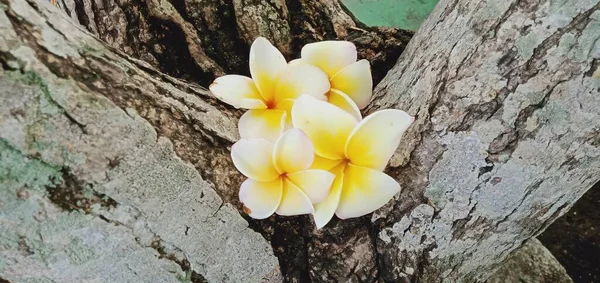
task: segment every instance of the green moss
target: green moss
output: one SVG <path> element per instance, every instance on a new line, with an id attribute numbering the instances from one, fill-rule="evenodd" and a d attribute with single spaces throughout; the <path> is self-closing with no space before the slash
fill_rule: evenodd
<path id="1" fill-rule="evenodd" d="M 0 183 L 4 189 L 15 190 L 19 188 L 26 188 L 40 191 L 44 191 L 47 186 L 53 187 L 62 182 L 62 176 L 61 167 L 45 163 L 39 160 L 27 158 L 20 151 L 13 147 L 5 139 L 0 139 Z"/>
<path id="2" fill-rule="evenodd" d="M 21 223 L 19 226 L 3 226 L 0 222 L 0 249 L 12 250 L 16 250 L 19 237 L 24 235 L 28 246 L 34 249 L 34 256 L 38 256 L 42 257 L 53 252 L 47 248 L 45 250 L 41 248 L 35 249 L 36 241 L 31 239 L 40 239 L 36 231 L 31 225 L 36 225 L 38 222 L 32 218 L 38 214 L 41 208 L 40 203 L 35 195 L 39 196 L 45 194 L 48 187 L 55 187 L 62 182 L 62 176 L 61 167 L 46 163 L 42 161 L 28 157 L 4 139 L 0 139 L 0 201 L 3 205 L 2 210 L 6 213 L 0 217 L 9 222 Z M 39 246 L 44 246 L 40 241 Z M 2 267 L 0 263 L 0 271 Z"/>
<path id="3" fill-rule="evenodd" d="M 64 112 L 61 106 L 55 102 L 51 95 L 49 87 L 45 79 L 35 72 L 29 71 L 23 72 L 13 71 L 11 72 L 6 72 L 7 76 L 17 82 L 27 85 L 37 87 L 41 91 L 42 95 L 40 101 L 40 109 L 42 113 L 47 114 L 53 115 L 60 114 Z"/>
<path id="4" fill-rule="evenodd" d="M 19 82 L 24 84 L 34 86 L 38 86 L 43 93 L 47 95 L 50 95 L 49 90 L 47 85 L 45 81 L 41 76 L 34 72 L 30 71 L 27 71 L 22 73 L 20 72 L 9 72 L 8 75 L 10 78 L 14 79 Z"/>

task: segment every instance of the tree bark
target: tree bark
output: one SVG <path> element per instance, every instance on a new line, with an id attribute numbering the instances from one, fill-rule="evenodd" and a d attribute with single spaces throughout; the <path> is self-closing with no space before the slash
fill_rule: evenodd
<path id="1" fill-rule="evenodd" d="M 0 0 L 0 116 L 0 255 L 0 277 L 14 283 L 32 279 L 60 282 L 95 280 L 102 282 L 175 282 L 179 280 L 226 282 L 286 281 L 291 282 L 484 282 L 510 253 L 528 239 L 535 236 L 570 207 L 599 178 L 600 160 L 600 69 L 600 10 L 599 0 L 579 1 L 442 1 L 403 51 L 410 34 L 394 29 L 369 29 L 356 22 L 336 1 L 134 1 L 58 0 L 65 13 L 38 0 Z M 213 98 L 202 86 L 223 73 L 247 73 L 248 44 L 258 35 L 268 36 L 289 59 L 297 55 L 303 43 L 332 38 L 353 40 L 359 48 L 359 56 L 372 60 L 376 82 L 380 80 L 401 54 L 400 59 L 376 88 L 374 101 L 367 112 L 383 108 L 400 108 L 417 117 L 386 171 L 400 182 L 404 190 L 390 203 L 370 216 L 334 222 L 317 231 L 308 217 L 274 217 L 261 221 L 245 218 L 236 196 L 242 178 L 229 159 L 229 147 L 238 137 L 236 125 L 240 113 Z"/>
<path id="2" fill-rule="evenodd" d="M 393 65 L 411 36 L 410 32 L 389 28 L 368 28 L 353 19 L 338 2 L 329 0 L 309 1 L 292 0 L 288 1 L 274 0 L 264 1 L 242 0 L 227 1 L 211 0 L 145 0 L 58 0 L 60 6 L 71 18 L 87 28 L 92 33 L 112 46 L 132 56 L 146 61 L 164 73 L 208 86 L 218 76 L 228 73 L 248 73 L 248 50 L 254 39 L 259 36 L 267 37 L 281 50 L 288 60 L 297 57 L 302 46 L 309 42 L 331 39 L 343 39 L 353 41 L 359 48 L 360 56 L 369 59 L 373 65 L 375 81 L 379 81 Z"/>

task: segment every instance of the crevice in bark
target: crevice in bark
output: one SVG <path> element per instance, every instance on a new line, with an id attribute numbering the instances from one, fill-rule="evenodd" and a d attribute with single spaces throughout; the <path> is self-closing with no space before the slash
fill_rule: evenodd
<path id="1" fill-rule="evenodd" d="M 85 26 L 88 26 L 90 22 L 88 17 L 85 11 L 83 0 L 74 0 L 75 4 L 75 11 L 78 19 L 81 24 Z"/>
<path id="2" fill-rule="evenodd" d="M 359 58 L 364 58 L 368 59 L 371 65 L 371 69 L 373 80 L 373 86 L 377 85 L 394 65 L 413 35 L 413 32 L 403 30 L 394 28 L 380 27 L 373 27 L 362 29 L 351 29 L 348 35 L 342 38 L 352 42 L 357 46 L 357 50 L 359 54 Z"/>
<path id="3" fill-rule="evenodd" d="M 310 233 L 308 229 L 312 224 L 308 223 L 308 216 L 300 216 L 286 217 L 272 216 L 265 220 L 256 220 L 246 217 L 252 229 L 260 233 L 271 243 L 274 252 L 279 261 L 281 271 L 283 276 L 284 282 L 310 282 L 309 271 L 309 259 L 307 247 L 310 240 Z"/>
<path id="4" fill-rule="evenodd" d="M 259 35 L 253 30 L 246 30 L 240 26 L 240 19 L 236 17 L 235 3 L 218 1 L 192 1 L 170 0 L 173 7 L 169 15 L 159 12 L 152 1 L 131 0 L 105 1 L 100 6 L 96 0 L 91 0 L 91 15 L 80 0 L 71 0 L 78 9 L 79 22 L 101 38 L 116 48 L 124 50 L 130 55 L 146 61 L 167 74 L 206 86 L 218 75 L 215 68 L 222 69 L 225 73 L 249 75 L 248 62 L 249 39 Z M 307 43 L 327 39 L 344 39 L 352 41 L 359 47 L 360 57 L 369 59 L 372 63 L 374 79 L 376 84 L 393 65 L 413 33 L 396 29 L 384 28 L 368 28 L 354 19 L 340 3 L 315 1 L 310 3 L 294 0 L 290 0 L 277 4 L 271 0 L 259 3 L 248 3 L 241 1 L 240 5 L 268 5 L 277 12 L 265 21 L 271 23 L 280 22 L 290 26 L 290 33 L 286 35 L 277 30 L 276 36 L 283 36 L 291 38 L 291 47 L 279 46 L 286 58 L 291 59 L 299 56 L 301 47 Z M 213 60 L 217 66 L 208 67 L 196 61 Z M 198 38 L 197 46 L 192 46 L 186 36 L 194 36 Z M 205 52 L 206 58 L 196 58 L 196 51 Z M 282 38 L 275 38 L 274 43 L 285 42 Z M 255 23 L 262 31 L 264 23 Z M 278 5 L 283 5 L 282 11 Z"/>
<path id="5" fill-rule="evenodd" d="M 434 249 L 437 248 L 437 243 L 436 245 L 435 242 L 424 248 L 421 254 L 417 259 L 417 267 L 414 274 L 411 279 L 411 283 L 423 282 L 427 282 L 427 281 L 424 277 L 425 273 L 425 269 L 430 259 L 429 253 Z M 424 243 L 424 240 L 420 241 Z"/>
<path id="6" fill-rule="evenodd" d="M 185 33 L 174 23 L 149 16 L 147 22 L 151 33 L 159 36 L 153 41 L 147 43 L 158 47 L 150 52 L 160 63 L 160 71 L 189 81 L 193 81 L 205 85 L 209 85 L 214 78 L 212 74 L 204 71 L 195 64 L 188 47 L 184 45 L 168 44 L 174 42 L 185 42 Z"/>
<path id="7" fill-rule="evenodd" d="M 593 74 L 597 74 L 597 76 L 600 76 L 600 59 L 594 59 L 591 64 L 589 70 L 584 73 L 586 75 L 584 76 L 591 77 L 595 75 Z"/>
<path id="8" fill-rule="evenodd" d="M 198 273 L 191 268 L 190 262 L 186 259 L 178 259 L 174 254 L 167 252 L 161 242 L 161 238 L 154 238 L 152 242 L 150 247 L 157 251 L 160 254 L 158 258 L 165 258 L 178 264 L 181 268 L 186 274 L 186 278 L 180 278 L 184 281 L 188 280 L 192 283 L 208 283 L 208 280 Z"/>
<path id="9" fill-rule="evenodd" d="M 541 68 L 545 62 L 542 58 L 547 55 L 548 50 L 553 47 L 558 45 L 560 40 L 566 33 L 574 30 L 579 33 L 592 21 L 591 15 L 600 9 L 600 3 L 598 3 L 591 8 L 579 14 L 571 20 L 569 24 L 562 28 L 560 28 L 553 34 L 544 40 L 533 50 L 533 54 L 529 60 L 525 64 L 523 75 L 531 77 L 530 73 L 537 73 L 537 70 Z"/>
<path id="10" fill-rule="evenodd" d="M 379 227 L 371 221 L 370 217 L 363 217 L 364 225 L 368 227 L 369 237 L 374 253 L 374 265 L 373 270 L 369 271 L 375 275 L 372 277 L 370 282 L 377 282 L 381 277 L 381 271 L 383 267 L 380 257 L 380 252 L 378 248 L 377 242 L 380 231 Z"/>
<path id="11" fill-rule="evenodd" d="M 26 241 L 26 237 L 20 235 L 17 243 L 18 245 L 18 249 L 23 256 L 29 256 L 34 254 L 34 253 L 31 248 L 27 243 Z"/>
<path id="12" fill-rule="evenodd" d="M 58 206 L 67 211 L 79 210 L 88 213 L 92 211 L 92 206 L 98 204 L 102 207 L 110 210 L 118 205 L 116 201 L 104 194 L 95 191 L 92 184 L 85 184 L 78 180 L 76 176 L 66 168 L 63 168 L 62 173 L 62 182 L 57 186 L 53 188 L 48 188 L 48 198 Z"/>

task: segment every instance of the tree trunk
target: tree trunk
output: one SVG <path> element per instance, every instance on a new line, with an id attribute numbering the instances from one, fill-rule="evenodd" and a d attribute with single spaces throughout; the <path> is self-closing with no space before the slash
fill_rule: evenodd
<path id="1" fill-rule="evenodd" d="M 536 235 L 567 210 L 599 178 L 600 160 L 600 44 L 600 1 L 458 1 L 442 0 L 402 53 L 410 34 L 395 29 L 370 29 L 356 22 L 336 1 L 270 1 L 58 0 L 65 13 L 40 0 L 0 0 L 0 265 L 0 281 L 19 282 L 36 279 L 51 282 L 206 282 L 255 282 L 259 281 L 318 282 L 464 282 L 485 281 L 505 258 L 524 241 Z M 236 123 L 240 113 L 213 98 L 203 87 L 222 73 L 246 74 L 249 44 L 258 35 L 268 36 L 289 59 L 297 55 L 303 43 L 338 37 L 356 42 L 361 57 L 372 60 L 376 83 L 398 61 L 376 89 L 370 112 L 382 108 L 400 108 L 417 117 L 386 171 L 400 182 L 404 190 L 390 203 L 369 217 L 333 222 L 317 231 L 308 217 L 273 217 L 259 222 L 243 215 L 236 194 L 242 179 L 229 158 L 230 145 L 238 138 Z"/>

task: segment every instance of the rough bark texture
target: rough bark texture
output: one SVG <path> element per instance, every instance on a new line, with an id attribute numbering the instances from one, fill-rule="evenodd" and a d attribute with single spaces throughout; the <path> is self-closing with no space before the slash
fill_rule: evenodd
<path id="1" fill-rule="evenodd" d="M 360 56 L 372 60 L 377 82 L 402 51 L 409 34 L 390 29 L 367 29 L 354 21 L 336 1 L 129 1 L 59 0 L 64 14 L 40 0 L 0 0 L 0 90 L 0 154 L 1 162 L 0 277 L 15 283 L 31 279 L 62 281 L 98 278 L 102 281 L 169 281 L 252 282 L 278 279 L 279 270 L 287 282 L 393 282 L 484 281 L 521 242 L 535 236 L 569 208 L 597 179 L 600 167 L 599 66 L 600 1 L 442 1 L 377 89 L 371 112 L 382 107 L 403 109 L 418 117 L 393 159 L 388 172 L 400 182 L 404 190 L 389 204 L 371 216 L 334 222 L 317 231 L 308 217 L 274 217 L 261 221 L 240 218 L 237 190 L 242 179 L 230 162 L 228 148 L 237 139 L 236 122 L 240 113 L 213 99 L 203 87 L 173 77 L 205 85 L 223 72 L 247 74 L 248 45 L 257 34 L 269 37 L 290 58 L 297 55 L 304 42 L 340 37 L 357 43 Z M 108 43 L 112 48 L 93 38 L 92 33 Z M 73 23 L 82 23 L 92 34 Z"/>
<path id="2" fill-rule="evenodd" d="M 404 190 L 395 203 L 375 214 L 373 219 L 380 229 L 377 244 L 383 279 L 388 280 L 415 280 L 433 282 L 443 278 L 449 281 L 480 281 L 485 279 L 493 268 L 525 240 L 537 235 L 562 214 L 599 179 L 600 159 L 600 92 L 600 43 L 600 1 L 461 1 L 443 0 L 413 38 L 395 66 L 377 87 L 371 110 L 382 108 L 406 109 L 418 118 L 404 139 L 404 146 L 399 149 L 389 171 L 399 178 Z"/>
<path id="3" fill-rule="evenodd" d="M 370 59 L 374 66 L 376 82 L 380 80 L 394 63 L 411 36 L 410 32 L 387 28 L 368 28 L 355 21 L 337 1 L 328 0 L 312 1 L 292 0 L 288 1 L 278 0 L 237 0 L 231 1 L 207 0 L 58 0 L 60 6 L 65 12 L 95 35 L 112 46 L 123 51 L 127 54 L 146 61 L 159 70 L 176 77 L 198 82 L 206 86 L 217 76 L 227 73 L 248 73 L 248 55 L 249 46 L 257 36 L 268 37 L 288 59 L 297 57 L 302 46 L 309 42 L 331 39 L 344 39 L 353 41 L 358 45 L 362 57 Z"/>
<path id="4" fill-rule="evenodd" d="M 132 103 L 162 104 L 153 109 L 155 115 L 161 116 L 164 107 L 181 119 L 200 120 L 197 132 L 198 140 L 202 131 L 218 132 L 222 139 L 235 138 L 235 123 L 202 98 L 208 97 L 206 91 L 172 83 L 169 79 L 143 70 L 143 65 L 110 52 L 98 41 L 73 25 L 60 13 L 47 13 L 47 8 L 33 8 L 46 3 L 15 1 L 3 2 L 0 17 L 0 61 L 3 65 L 0 80 L 0 158 L 1 196 L 0 231 L 1 277 L 11 281 L 44 280 L 51 282 L 177 282 L 188 277 L 198 282 L 203 278 L 213 282 L 257 281 L 279 273 L 277 262 L 268 243 L 248 225 L 231 204 L 224 203 L 215 192 L 213 184 L 203 179 L 194 168 L 175 155 L 173 143 L 158 132 L 132 108 L 118 108 L 109 98 L 127 100 Z"/>

